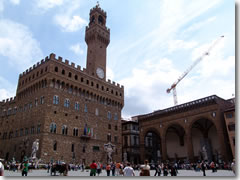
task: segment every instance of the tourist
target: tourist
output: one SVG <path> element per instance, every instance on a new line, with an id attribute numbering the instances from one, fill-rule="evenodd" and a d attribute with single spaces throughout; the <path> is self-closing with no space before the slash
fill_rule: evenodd
<path id="1" fill-rule="evenodd" d="M 124 176 L 135 176 L 134 169 L 131 167 L 129 162 L 128 161 L 127 165 L 123 170 Z"/>
<path id="2" fill-rule="evenodd" d="M 215 165 L 213 161 L 210 163 L 210 168 L 212 169 L 212 173 L 216 172 L 215 171 Z"/>
<path id="3" fill-rule="evenodd" d="M 155 177 L 158 173 L 158 176 L 161 176 L 161 165 L 160 164 L 156 164 L 155 169 L 155 173 L 154 175 Z"/>
<path id="4" fill-rule="evenodd" d="M 100 162 L 98 162 L 97 165 L 97 172 L 98 176 L 99 176 L 101 172 L 102 166 Z"/>
<path id="5" fill-rule="evenodd" d="M 170 167 L 171 173 L 170 171 L 171 176 L 177 176 L 177 171 L 175 165 L 172 164 Z"/>
<path id="6" fill-rule="evenodd" d="M 22 172 L 22 176 L 27 176 L 28 172 L 29 164 L 27 159 L 25 159 L 23 165 Z"/>
<path id="7" fill-rule="evenodd" d="M 168 176 L 168 167 L 165 163 L 163 166 L 163 174 L 164 176 Z"/>
<path id="8" fill-rule="evenodd" d="M 4 176 L 4 166 L 2 162 L 3 162 L 3 159 L 0 159 L 0 176 Z"/>
<path id="9" fill-rule="evenodd" d="M 145 160 L 144 163 L 145 164 L 140 167 L 141 169 L 140 176 L 150 176 L 150 166 L 148 164 L 148 160 Z"/>
<path id="10" fill-rule="evenodd" d="M 90 166 L 90 170 L 91 168 L 90 172 L 90 176 L 96 176 L 97 163 L 96 165 L 95 160 L 93 160 L 91 165 Z"/>
<path id="11" fill-rule="evenodd" d="M 119 176 L 120 168 L 121 165 L 118 161 L 116 164 L 116 176 Z"/>
<path id="12" fill-rule="evenodd" d="M 112 162 L 111 167 L 112 172 L 112 176 L 115 176 L 116 162 Z"/>
<path id="13" fill-rule="evenodd" d="M 107 175 L 108 176 L 110 176 L 111 165 L 108 163 L 106 167 Z"/>
<path id="14" fill-rule="evenodd" d="M 233 162 L 231 164 L 231 168 L 234 174 L 235 174 L 235 159 L 233 159 Z"/>
<path id="15" fill-rule="evenodd" d="M 206 165 L 204 161 L 202 161 L 201 166 L 201 168 L 203 172 L 203 176 L 206 176 L 205 169 L 206 171 Z"/>

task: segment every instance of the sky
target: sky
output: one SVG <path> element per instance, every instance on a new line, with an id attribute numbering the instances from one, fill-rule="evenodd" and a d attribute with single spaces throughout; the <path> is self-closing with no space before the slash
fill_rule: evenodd
<path id="1" fill-rule="evenodd" d="M 166 89 L 172 85 L 184 71 L 206 52 L 213 42 L 223 35 L 225 36 L 211 51 L 209 56 L 203 58 L 201 62 L 177 85 L 177 93 L 178 103 L 181 104 L 208 96 L 215 95 L 225 99 L 232 98 L 235 94 L 235 1 L 231 0 L 153 0 L 149 1 L 145 0 L 99 0 L 100 7 L 107 12 L 107 26 L 111 31 L 110 37 L 111 41 L 107 50 L 107 78 L 124 86 L 125 100 L 122 117 L 127 118 L 142 114 L 150 113 L 156 110 L 163 109 L 174 106 L 173 95 L 166 93 Z M 15 96 L 19 74 L 50 54 L 54 53 L 82 67 L 86 68 L 86 60 L 87 46 L 84 40 L 85 36 L 85 28 L 88 24 L 90 9 L 96 5 L 97 0 L 33 0 L 29 1 L 19 0 L 0 0 L 0 100 Z"/>

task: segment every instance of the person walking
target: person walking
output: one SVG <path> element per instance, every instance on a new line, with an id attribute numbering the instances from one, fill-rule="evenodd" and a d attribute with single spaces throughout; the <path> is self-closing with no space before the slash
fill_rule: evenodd
<path id="1" fill-rule="evenodd" d="M 106 167 L 107 175 L 108 176 L 110 176 L 111 165 L 109 164 L 108 163 Z"/>
<path id="2" fill-rule="evenodd" d="M 164 176 L 168 176 L 168 167 L 165 163 L 163 166 L 163 174 Z"/>
<path id="3" fill-rule="evenodd" d="M 120 167 L 121 165 L 118 161 L 116 164 L 116 176 L 119 176 L 120 174 Z"/>
<path id="4" fill-rule="evenodd" d="M 215 165 L 213 161 L 210 163 L 210 168 L 212 169 L 212 173 L 216 172 L 215 171 Z"/>
<path id="5" fill-rule="evenodd" d="M 97 164 L 96 165 L 95 160 L 93 160 L 91 165 L 90 166 L 90 170 L 91 168 L 90 172 L 90 176 L 96 176 Z"/>
<path id="6" fill-rule="evenodd" d="M 202 161 L 201 166 L 201 168 L 203 172 L 203 176 L 206 176 L 206 171 L 205 173 L 206 167 L 206 165 L 204 161 Z"/>
<path id="7" fill-rule="evenodd" d="M 135 176 L 134 169 L 131 167 L 129 162 L 128 161 L 127 165 L 123 170 L 124 176 Z"/>
<path id="8" fill-rule="evenodd" d="M 4 166 L 2 162 L 3 162 L 3 159 L 0 159 L 0 176 L 4 176 Z"/>
<path id="9" fill-rule="evenodd" d="M 161 176 L 161 165 L 160 164 L 156 164 L 155 169 L 155 173 L 154 175 L 155 177 L 158 173 L 158 176 Z"/>
<path id="10" fill-rule="evenodd" d="M 24 160 L 22 171 L 22 176 L 27 176 L 28 172 L 29 168 L 28 170 L 29 166 L 28 160 Z"/>
<path id="11" fill-rule="evenodd" d="M 148 164 L 148 160 L 145 160 L 144 163 L 144 165 L 141 165 L 140 170 L 141 168 L 140 176 L 150 176 L 150 166 Z"/>
<path id="12" fill-rule="evenodd" d="M 114 162 L 112 162 L 111 167 L 112 172 L 112 176 L 115 176 L 116 163 Z"/>
<path id="13" fill-rule="evenodd" d="M 100 162 L 98 162 L 97 165 L 97 172 L 98 176 L 99 176 L 101 172 L 102 166 Z"/>

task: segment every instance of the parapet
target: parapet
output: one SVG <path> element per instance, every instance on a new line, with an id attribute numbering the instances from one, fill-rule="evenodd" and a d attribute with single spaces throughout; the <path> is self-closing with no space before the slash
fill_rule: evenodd
<path id="1" fill-rule="evenodd" d="M 0 102 L 4 104 L 3 105 L 14 103 L 16 100 L 16 96 L 13 96 L 15 97 L 11 97 L 3 100 Z"/>

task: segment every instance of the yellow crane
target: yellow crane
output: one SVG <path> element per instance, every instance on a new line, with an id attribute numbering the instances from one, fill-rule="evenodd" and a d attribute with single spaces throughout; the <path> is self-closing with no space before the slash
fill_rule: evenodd
<path id="1" fill-rule="evenodd" d="M 224 36 L 220 36 L 209 48 L 207 51 L 202 54 L 199 58 L 195 60 L 191 66 L 187 69 L 186 70 L 171 86 L 171 87 L 166 90 L 167 93 L 171 93 L 169 92 L 173 91 L 174 105 L 177 105 L 178 103 L 177 98 L 177 94 L 176 87 L 181 80 L 198 64 L 205 56 L 209 56 L 210 52 L 215 45 L 223 38 L 224 38 Z"/>

